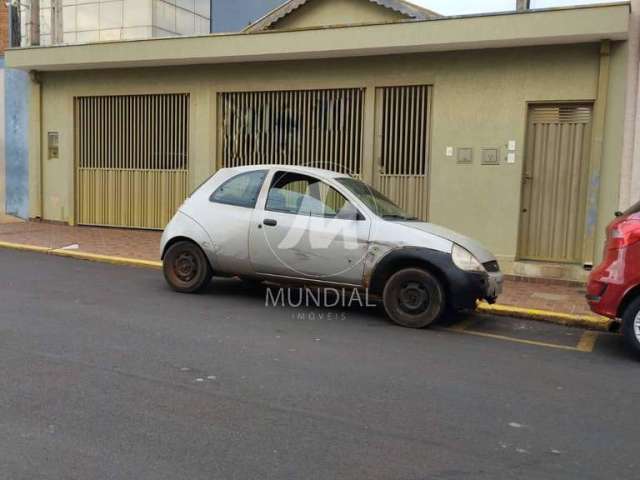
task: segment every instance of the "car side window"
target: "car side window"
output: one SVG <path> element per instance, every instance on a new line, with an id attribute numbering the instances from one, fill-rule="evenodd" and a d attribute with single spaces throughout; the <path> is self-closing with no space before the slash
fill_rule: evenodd
<path id="1" fill-rule="evenodd" d="M 248 208 L 255 208 L 256 203 L 262 186 L 267 174 L 267 170 L 260 170 L 240 174 L 228 180 L 213 193 L 210 198 L 211 202 Z"/>
<path id="2" fill-rule="evenodd" d="M 362 218 L 357 209 L 339 192 L 328 185 L 313 177 L 291 172 L 277 172 L 274 177 L 267 196 L 266 210 L 291 214 L 350 220 L 357 220 Z"/>

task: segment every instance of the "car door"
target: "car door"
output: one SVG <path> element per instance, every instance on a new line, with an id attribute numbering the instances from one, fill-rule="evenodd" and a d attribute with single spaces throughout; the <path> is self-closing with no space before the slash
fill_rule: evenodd
<path id="1" fill-rule="evenodd" d="M 339 284 L 361 285 L 363 280 L 364 262 L 368 247 L 371 222 L 337 189 L 313 176 L 294 172 L 276 171 L 271 179 L 269 187 L 255 211 L 250 233 L 250 254 L 253 267 L 260 274 L 302 279 L 312 279 L 316 281 Z"/>
<path id="2" fill-rule="evenodd" d="M 212 193 L 206 206 L 198 212 L 197 221 L 206 229 L 214 243 L 212 254 L 214 261 L 214 269 L 220 273 L 235 274 L 239 275 L 252 273 L 252 267 L 249 256 L 249 231 L 256 203 L 266 177 L 269 171 L 265 169 L 239 173 L 228 179 Z"/>

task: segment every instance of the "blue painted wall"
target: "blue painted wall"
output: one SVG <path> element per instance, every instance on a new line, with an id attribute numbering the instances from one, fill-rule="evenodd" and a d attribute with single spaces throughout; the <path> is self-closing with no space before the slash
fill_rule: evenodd
<path id="1" fill-rule="evenodd" d="M 267 13 L 285 2 L 285 0 L 212 0 L 212 32 L 216 33 L 240 31 L 250 24 L 262 17 Z"/>
<path id="2" fill-rule="evenodd" d="M 6 210 L 8 214 L 24 218 L 29 217 L 28 138 L 29 86 L 28 73 L 12 69 L 4 69 L 5 81 L 5 151 L 6 195 Z"/>

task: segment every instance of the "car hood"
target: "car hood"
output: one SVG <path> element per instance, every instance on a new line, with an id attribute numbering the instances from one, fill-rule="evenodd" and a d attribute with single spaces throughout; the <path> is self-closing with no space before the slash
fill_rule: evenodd
<path id="1" fill-rule="evenodd" d="M 443 238 L 459 245 L 471 252 L 482 264 L 489 262 L 496 261 L 495 255 L 487 249 L 479 242 L 454 231 L 441 226 L 425 222 L 398 222 L 404 226 Z"/>

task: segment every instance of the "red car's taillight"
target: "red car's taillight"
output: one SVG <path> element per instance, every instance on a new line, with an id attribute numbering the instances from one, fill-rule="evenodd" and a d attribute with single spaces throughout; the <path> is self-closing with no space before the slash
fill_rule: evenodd
<path id="1" fill-rule="evenodd" d="M 630 246 L 636 243 L 640 242 L 640 218 L 635 218 L 631 217 L 624 220 L 611 227 L 609 234 L 609 240 L 607 246 L 608 250 L 616 250 Z"/>

